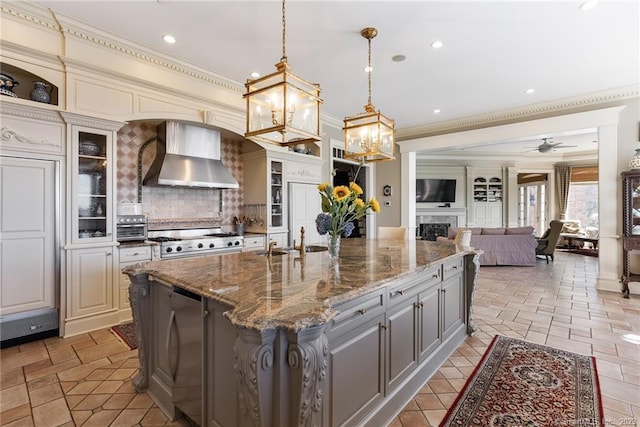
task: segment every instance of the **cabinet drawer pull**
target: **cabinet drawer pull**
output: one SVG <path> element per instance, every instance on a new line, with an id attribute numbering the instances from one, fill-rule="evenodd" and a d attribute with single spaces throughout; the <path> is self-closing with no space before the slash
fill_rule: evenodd
<path id="1" fill-rule="evenodd" d="M 423 308 L 424 304 L 422 303 L 416 303 L 414 304 L 415 308 Z"/>
<path id="2" fill-rule="evenodd" d="M 402 290 L 398 290 L 397 293 L 400 295 L 404 295 L 404 290 L 400 289 Z"/>
<path id="3" fill-rule="evenodd" d="M 112 253 L 110 252 L 105 255 L 109 256 L 112 256 Z"/>
<path id="4" fill-rule="evenodd" d="M 364 309 L 360 309 L 357 311 L 361 314 L 359 315 L 363 315 L 365 314 L 367 310 L 363 308 Z"/>
<path id="5" fill-rule="evenodd" d="M 459 269 L 458 268 L 457 264 L 456 266 L 451 267 L 455 270 Z"/>
<path id="6" fill-rule="evenodd" d="M 439 273 L 436 273 L 432 275 L 432 278 L 438 278 L 439 277 Z"/>

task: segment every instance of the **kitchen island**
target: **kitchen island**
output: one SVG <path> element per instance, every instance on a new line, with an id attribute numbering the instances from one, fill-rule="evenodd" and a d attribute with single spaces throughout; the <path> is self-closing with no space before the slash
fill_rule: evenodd
<path id="1" fill-rule="evenodd" d="M 174 418 L 182 412 L 201 425 L 226 426 L 291 426 L 384 425 L 392 419 L 468 335 L 475 330 L 470 314 L 479 264 L 477 251 L 455 245 L 423 241 L 343 239 L 339 260 L 330 260 L 326 251 L 301 254 L 298 250 L 271 256 L 258 253 L 239 253 L 145 263 L 124 269 L 131 279 L 130 296 L 139 347 L 140 370 L 133 382 L 139 391 L 146 389 L 163 410 Z"/>

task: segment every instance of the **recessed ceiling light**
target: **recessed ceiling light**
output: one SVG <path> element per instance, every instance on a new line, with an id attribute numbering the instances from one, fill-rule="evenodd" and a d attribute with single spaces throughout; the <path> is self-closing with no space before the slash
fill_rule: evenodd
<path id="1" fill-rule="evenodd" d="M 434 109 L 433 112 L 434 114 L 438 114 L 442 111 L 439 109 Z"/>
<path id="2" fill-rule="evenodd" d="M 534 88 L 530 88 L 526 90 L 525 93 L 527 94 L 531 94 L 535 93 L 535 89 Z"/>
<path id="3" fill-rule="evenodd" d="M 176 43 L 176 39 L 174 36 L 167 34 L 162 37 L 164 41 L 170 44 L 172 44 Z"/>
<path id="4" fill-rule="evenodd" d="M 434 41 L 431 45 L 433 49 L 438 49 L 442 48 L 444 44 L 443 43 L 442 41 Z"/>
<path id="5" fill-rule="evenodd" d="M 260 77 L 260 73 L 257 72 L 253 72 L 249 75 L 253 78 L 257 78 Z"/>
<path id="6" fill-rule="evenodd" d="M 369 73 L 371 73 L 373 71 L 373 67 L 371 66 L 368 66 L 364 67 L 364 72 Z"/>
<path id="7" fill-rule="evenodd" d="M 395 62 L 402 62 L 406 60 L 406 56 L 401 54 L 397 54 L 399 55 L 395 55 L 390 59 Z"/>
<path id="8" fill-rule="evenodd" d="M 595 8 L 598 4 L 598 0 L 589 0 L 583 3 L 579 6 L 580 10 L 589 10 Z"/>

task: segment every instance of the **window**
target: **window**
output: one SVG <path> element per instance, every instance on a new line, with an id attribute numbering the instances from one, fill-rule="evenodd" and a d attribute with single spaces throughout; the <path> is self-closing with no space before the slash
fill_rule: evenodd
<path id="1" fill-rule="evenodd" d="M 582 230 L 586 227 L 598 227 L 598 182 L 580 182 L 576 183 L 572 182 L 570 185 L 567 206 L 566 219 L 579 220 Z"/>
<path id="2" fill-rule="evenodd" d="M 536 235 L 540 235 L 547 227 L 547 206 L 546 183 L 531 183 L 531 184 L 519 186 L 519 226 L 530 226 L 534 227 Z"/>

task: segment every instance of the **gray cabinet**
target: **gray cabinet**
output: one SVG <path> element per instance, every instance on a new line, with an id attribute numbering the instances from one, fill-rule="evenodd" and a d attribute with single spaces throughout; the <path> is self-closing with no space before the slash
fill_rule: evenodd
<path id="1" fill-rule="evenodd" d="M 148 343 L 148 356 L 149 360 L 148 369 L 148 388 L 154 397 L 159 407 L 173 419 L 177 414 L 172 402 L 172 388 L 174 383 L 169 360 L 169 334 L 172 321 L 172 315 L 171 302 L 172 292 L 170 288 L 156 283 L 149 287 L 150 299 L 150 315 Z"/>
<path id="2" fill-rule="evenodd" d="M 383 329 L 386 315 L 382 314 L 336 338 L 330 342 L 329 361 L 329 372 L 327 380 L 328 397 L 324 403 L 324 425 L 338 426 L 345 425 L 355 425 L 374 409 L 384 397 L 384 362 L 385 334 Z"/>
<path id="3" fill-rule="evenodd" d="M 206 342 L 205 351 L 204 377 L 206 382 L 204 401 L 206 406 L 206 422 L 202 422 L 203 426 L 238 426 L 236 381 L 233 369 L 229 368 L 234 366 L 234 353 L 232 343 L 236 343 L 237 331 L 223 313 L 232 307 L 206 299 L 204 303 L 205 311 L 204 334 Z"/>
<path id="4" fill-rule="evenodd" d="M 440 284 L 439 282 L 422 291 L 418 296 L 418 322 L 419 326 L 418 335 L 418 356 L 420 362 L 426 359 L 440 344 L 442 338 L 440 318 L 441 314 L 440 299 Z"/>
<path id="5" fill-rule="evenodd" d="M 386 326 L 387 338 L 386 359 L 385 357 L 386 369 L 386 391 L 387 393 L 394 389 L 417 365 L 417 354 L 415 345 L 416 341 L 417 328 L 416 317 L 416 296 L 397 306 L 388 313 Z"/>
<path id="6" fill-rule="evenodd" d="M 441 303 L 442 311 L 442 335 L 443 339 L 449 336 L 457 327 L 463 323 L 464 310 L 463 281 L 462 273 L 445 280 L 442 284 L 442 299 Z"/>

